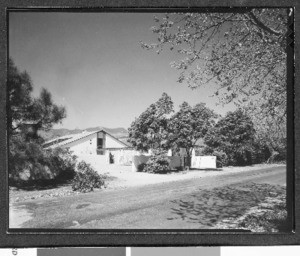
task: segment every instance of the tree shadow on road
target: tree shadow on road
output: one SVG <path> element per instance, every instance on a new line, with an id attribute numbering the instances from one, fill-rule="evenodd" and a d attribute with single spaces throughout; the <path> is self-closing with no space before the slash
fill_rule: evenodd
<path id="1" fill-rule="evenodd" d="M 229 186 L 207 190 L 203 190 L 199 189 L 199 191 L 183 199 L 170 201 L 175 205 L 171 209 L 171 215 L 168 220 L 180 220 L 190 223 L 198 224 L 209 227 L 214 227 L 216 223 L 226 219 L 236 219 L 242 216 L 246 211 L 264 201 L 266 197 L 275 196 L 279 193 L 283 193 L 284 187 L 265 184 L 248 183 L 241 185 Z"/>

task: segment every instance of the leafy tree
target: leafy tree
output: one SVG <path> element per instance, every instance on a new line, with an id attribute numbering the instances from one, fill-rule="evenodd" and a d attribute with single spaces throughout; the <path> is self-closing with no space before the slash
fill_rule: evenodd
<path id="1" fill-rule="evenodd" d="M 279 161 L 285 161 L 286 157 L 286 125 L 285 116 L 278 116 L 276 119 L 272 114 L 267 114 L 262 118 L 259 112 L 260 110 L 253 106 L 251 118 L 255 126 L 256 134 L 256 140 L 259 147 L 263 149 L 264 152 L 267 152 L 266 156 L 268 156 L 267 160 L 268 162 Z M 247 107 L 245 111 L 249 112 Z M 277 120 L 278 122 L 273 121 Z"/>
<path id="2" fill-rule="evenodd" d="M 173 103 L 170 97 L 165 93 L 163 93 L 160 99 L 156 103 L 152 104 L 133 122 L 128 130 L 129 132 L 129 137 L 128 142 L 130 142 L 136 150 L 145 151 L 152 149 L 167 149 L 167 139 L 168 135 L 167 133 L 168 119 L 168 115 L 173 112 Z"/>
<path id="3" fill-rule="evenodd" d="M 169 135 L 168 140 L 170 145 L 174 148 L 184 148 L 186 151 L 188 159 L 190 160 L 191 155 L 192 151 L 196 144 L 199 139 L 204 137 L 208 131 L 210 129 L 214 126 L 217 115 L 210 109 L 206 107 L 204 103 L 197 104 L 193 108 L 185 101 L 180 107 L 179 111 L 172 116 L 169 123 L 168 127 Z M 188 165 L 190 165 L 190 161 L 188 160 Z"/>
<path id="4" fill-rule="evenodd" d="M 76 162 L 76 156 L 72 155 L 67 149 L 57 148 L 50 150 L 43 149 L 42 145 L 34 141 L 24 141 L 23 137 L 19 136 L 15 136 L 10 139 L 9 164 L 9 175 L 11 184 L 18 185 L 33 183 L 42 180 L 54 180 L 57 182 L 63 182 L 69 179 L 72 179 L 74 175 L 74 170 Z"/>
<path id="5" fill-rule="evenodd" d="M 53 179 L 63 171 L 69 172 L 74 166 L 75 160 L 68 151 L 58 149 L 45 151 L 42 147 L 43 139 L 39 136 L 38 131 L 50 129 L 55 124 L 61 122 L 66 115 L 65 108 L 54 104 L 51 95 L 46 89 L 42 89 L 40 96 L 36 99 L 32 95 L 33 88 L 31 79 L 26 71 L 20 72 L 11 59 L 9 59 L 8 76 L 7 86 L 8 90 L 8 97 L 9 109 L 7 117 L 9 137 L 9 155 L 10 159 L 9 163 L 11 180 L 18 181 L 22 173 L 26 172 L 29 180 L 48 179 Z"/>
<path id="6" fill-rule="evenodd" d="M 55 105 L 53 102 L 50 92 L 43 88 L 38 98 L 33 98 L 31 94 L 33 90 L 32 82 L 30 77 L 26 71 L 20 72 L 14 63 L 12 59 L 9 59 L 8 80 L 7 86 L 8 90 L 8 97 L 10 108 L 8 112 L 8 117 L 9 131 L 11 135 L 19 135 L 27 131 L 22 130 L 23 124 L 30 124 L 35 130 L 35 135 L 38 130 L 49 130 L 53 125 L 62 121 L 66 116 L 66 111 L 64 107 Z"/>
<path id="7" fill-rule="evenodd" d="M 26 71 L 20 72 L 14 64 L 13 60 L 9 58 L 8 79 L 7 85 L 8 91 L 8 98 L 10 109 L 8 112 L 8 120 L 9 130 L 11 133 L 15 130 L 19 128 L 19 124 L 27 117 L 28 113 L 28 109 L 32 102 L 31 93 L 33 89 L 31 79 Z"/>
<path id="8" fill-rule="evenodd" d="M 243 165 L 252 164 L 252 159 L 254 151 L 255 135 L 255 131 L 253 123 L 250 117 L 245 114 L 243 110 L 239 109 L 233 112 L 228 112 L 226 116 L 220 119 L 217 123 L 214 128 L 209 130 L 206 135 L 204 140 L 206 145 L 207 145 L 206 152 L 210 152 L 213 153 L 214 151 L 221 152 L 226 154 L 226 162 L 222 164 L 237 165 Z"/>
<path id="9" fill-rule="evenodd" d="M 239 106 L 247 106 L 248 114 L 261 120 L 271 116 L 274 124 L 285 124 L 286 120 L 286 57 L 287 13 L 287 9 L 263 8 L 245 8 L 238 11 L 230 10 L 230 12 L 214 12 L 168 14 L 153 18 L 157 24 L 151 28 L 152 32 L 157 35 L 157 42 L 149 44 L 142 42 L 142 47 L 146 49 L 154 49 L 159 53 L 165 48 L 169 48 L 179 60 L 172 62 L 171 66 L 180 72 L 178 82 L 187 82 L 191 88 L 207 85 L 216 85 L 215 96 L 224 104 L 233 102 Z M 285 139 L 285 125 L 279 125 L 280 140 Z M 254 124 L 256 129 L 260 132 L 260 123 L 255 120 Z"/>

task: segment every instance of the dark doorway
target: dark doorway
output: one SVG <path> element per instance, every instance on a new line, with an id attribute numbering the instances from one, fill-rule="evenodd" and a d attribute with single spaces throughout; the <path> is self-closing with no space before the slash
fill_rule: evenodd
<path id="1" fill-rule="evenodd" d="M 114 164 L 114 156 L 110 151 L 109 156 L 109 162 L 110 164 Z"/>

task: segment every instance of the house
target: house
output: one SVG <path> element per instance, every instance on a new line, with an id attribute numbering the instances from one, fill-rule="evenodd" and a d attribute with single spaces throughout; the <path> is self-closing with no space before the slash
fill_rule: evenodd
<path id="1" fill-rule="evenodd" d="M 152 153 L 152 151 L 142 153 L 135 150 L 128 144 L 126 143 L 124 137 L 122 141 L 102 129 L 97 131 L 89 132 L 85 131 L 81 133 L 62 136 L 48 141 L 43 145 L 45 149 L 59 147 L 64 148 L 68 148 L 73 154 L 77 156 L 79 161 L 83 160 L 95 166 L 104 166 L 109 164 L 128 165 L 132 165 L 132 171 L 137 171 L 139 164 L 146 163 Z M 192 168 L 214 168 L 215 157 L 211 157 L 203 159 L 203 156 L 197 156 L 196 150 L 193 150 L 192 157 Z M 182 148 L 180 156 L 172 156 L 172 151 L 168 150 L 168 157 L 170 161 L 170 165 L 171 169 L 178 168 L 183 165 L 184 150 Z M 197 145 L 195 149 L 201 149 L 203 145 Z"/>
<path id="2" fill-rule="evenodd" d="M 84 131 L 83 133 L 67 135 L 48 141 L 43 145 L 45 149 L 59 147 L 63 148 L 67 148 L 80 159 L 90 162 L 92 161 L 98 164 L 131 164 L 132 157 L 136 152 L 125 142 L 120 140 L 102 129 L 97 131 L 90 132 Z"/>

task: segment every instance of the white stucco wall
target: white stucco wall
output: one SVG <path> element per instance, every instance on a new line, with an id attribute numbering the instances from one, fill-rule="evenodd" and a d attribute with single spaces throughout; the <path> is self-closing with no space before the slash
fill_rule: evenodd
<path id="1" fill-rule="evenodd" d="M 114 163 L 120 165 L 131 165 L 132 163 L 132 159 L 135 154 L 136 156 L 136 151 L 134 150 L 118 149 L 119 150 L 114 150 L 110 151 L 114 158 Z"/>
<path id="2" fill-rule="evenodd" d="M 96 133 L 89 135 L 85 137 L 69 143 L 61 147 L 69 148 L 73 153 L 74 154 L 78 156 L 81 155 L 86 155 L 99 156 L 96 161 L 104 162 L 102 161 L 107 161 L 109 153 L 109 150 L 105 150 L 105 157 L 100 155 L 97 155 L 97 137 L 103 137 L 103 149 L 108 149 L 113 148 L 111 149 L 116 149 L 120 148 L 120 150 L 124 148 L 126 148 L 126 146 L 110 136 L 105 133 L 99 132 L 98 134 Z M 112 155 L 117 155 L 117 159 L 121 158 L 122 155 L 124 156 L 124 152 L 123 155 L 122 152 L 111 151 Z M 122 162 L 121 160 L 116 162 Z M 132 153 L 131 156 L 133 155 Z"/>
<path id="3" fill-rule="evenodd" d="M 82 160 L 90 164 L 95 168 L 97 169 L 98 168 L 101 166 L 104 166 L 109 164 L 109 159 L 108 154 L 104 155 L 98 155 L 90 154 L 92 155 L 84 154 L 78 154 L 78 162 L 82 161 Z"/>
<path id="4" fill-rule="evenodd" d="M 96 133 L 80 139 L 76 141 L 69 143 L 68 143 L 67 147 L 69 147 L 70 151 L 71 151 L 75 154 L 78 155 L 82 154 L 97 155 L 96 149 L 97 147 L 97 135 Z"/>
<path id="5" fill-rule="evenodd" d="M 106 142 L 105 148 L 125 148 L 126 146 L 121 143 L 110 136 L 106 134 L 106 139 L 105 144 Z"/>

